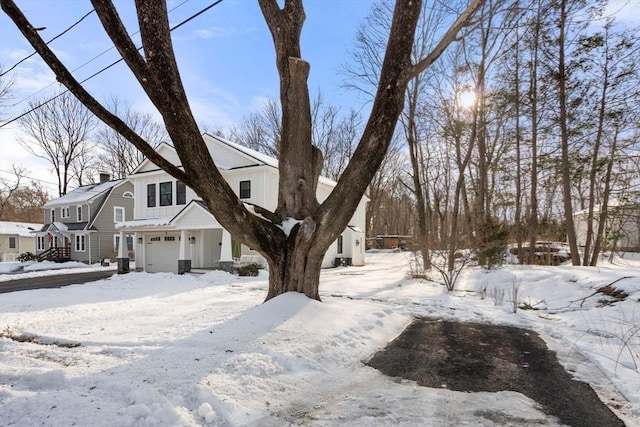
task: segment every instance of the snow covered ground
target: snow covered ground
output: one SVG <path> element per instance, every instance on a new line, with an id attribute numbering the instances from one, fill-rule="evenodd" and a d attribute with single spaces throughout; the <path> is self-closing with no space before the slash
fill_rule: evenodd
<path id="1" fill-rule="evenodd" d="M 535 402 L 516 392 L 466 393 L 417 386 L 414 382 L 386 377 L 361 363 L 395 337 L 417 316 L 512 325 L 536 330 L 574 376 L 589 382 L 629 427 L 640 424 L 640 261 L 618 260 L 595 268 L 512 266 L 489 272 L 473 268 L 463 271 L 456 291 L 449 293 L 433 282 L 407 278 L 410 254 L 384 252 L 367 254 L 367 266 L 324 270 L 321 279 L 322 303 L 289 292 L 262 305 L 267 289 L 267 273 L 255 278 L 242 278 L 219 272 L 197 275 L 132 273 L 82 285 L 0 294 L 0 426 L 139 426 L 227 426 L 336 425 L 363 426 L 410 425 L 435 426 L 560 425 L 540 411 Z M 625 300 L 603 305 L 610 298 L 594 291 L 613 282 L 612 287 L 628 294 Z M 513 309 L 514 294 L 520 306 L 527 304 L 538 310 Z"/>

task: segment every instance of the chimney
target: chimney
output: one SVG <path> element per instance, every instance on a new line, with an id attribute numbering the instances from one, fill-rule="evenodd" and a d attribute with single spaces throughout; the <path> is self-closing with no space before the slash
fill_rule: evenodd
<path id="1" fill-rule="evenodd" d="M 100 180 L 100 184 L 107 182 L 109 182 L 111 179 L 111 175 L 107 173 L 101 173 L 99 174 Z"/>

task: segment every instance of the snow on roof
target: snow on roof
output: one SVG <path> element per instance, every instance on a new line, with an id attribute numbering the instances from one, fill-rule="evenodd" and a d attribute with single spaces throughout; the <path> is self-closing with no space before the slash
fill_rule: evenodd
<path id="1" fill-rule="evenodd" d="M 255 160 L 260 164 L 270 166 L 277 169 L 279 168 L 279 163 L 278 159 L 239 144 L 235 143 L 223 138 L 204 133 L 203 138 L 217 141 Z M 324 176 L 320 176 L 318 181 L 330 187 L 336 187 L 337 182 Z M 219 170 L 229 170 L 233 168 L 220 164 L 219 160 L 217 160 L 215 154 L 211 153 L 213 159 Z M 163 143 L 163 146 L 169 147 L 174 150 L 176 149 L 171 144 Z M 136 173 L 137 169 L 132 172 Z"/>
<path id="2" fill-rule="evenodd" d="M 236 150 L 245 154 L 267 165 L 275 168 L 279 168 L 279 163 L 277 159 L 252 149 L 233 142 L 232 142 L 220 137 L 216 136 L 212 138 L 214 138 Z M 320 176 L 319 181 L 328 186 L 335 187 L 337 182 L 331 179 L 324 176 Z M 212 137 L 207 134 L 204 135 Z"/>
<path id="3" fill-rule="evenodd" d="M 274 158 L 247 147 L 241 145 L 217 136 L 212 136 L 206 133 L 202 136 L 207 136 L 217 140 L 246 155 L 251 157 L 260 162 L 273 167 L 278 168 L 278 160 Z"/>
<path id="4" fill-rule="evenodd" d="M 89 201 L 94 198 L 102 194 L 126 180 L 122 179 L 98 184 L 94 184 L 78 187 L 69 192 L 65 195 L 51 201 L 45 204 L 43 208 L 49 208 L 72 205 Z"/>
<path id="5" fill-rule="evenodd" d="M 52 224 L 60 231 L 68 231 L 68 226 L 66 223 L 58 222 L 53 222 Z"/>
<path id="6" fill-rule="evenodd" d="M 169 225 L 173 217 L 163 217 L 161 218 L 156 218 L 144 219 L 128 221 L 120 222 L 115 224 L 115 228 L 145 227 L 162 226 Z"/>
<path id="7" fill-rule="evenodd" d="M 31 232 L 40 230 L 43 225 L 34 223 L 28 223 L 12 222 L 0 221 L 0 234 L 5 235 L 17 235 L 21 237 L 29 237 L 33 236 Z"/>

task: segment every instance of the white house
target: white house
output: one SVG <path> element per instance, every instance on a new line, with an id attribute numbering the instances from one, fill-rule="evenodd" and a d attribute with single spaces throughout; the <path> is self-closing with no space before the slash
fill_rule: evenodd
<path id="1" fill-rule="evenodd" d="M 215 268 L 235 262 L 256 262 L 265 266 L 267 261 L 255 251 L 235 241 L 219 223 L 194 191 L 172 177 L 149 160 L 144 160 L 128 178 L 133 184 L 135 197 L 134 208 L 134 220 L 118 224 L 120 231 L 120 241 L 126 241 L 125 236 L 133 238 L 135 253 L 135 268 L 150 272 L 173 272 L 182 273 L 195 269 Z M 204 133 L 205 142 L 217 167 L 241 200 L 273 210 L 277 207 L 278 174 L 278 164 L 277 160 L 242 146 Z M 329 248 L 323 262 L 323 268 L 341 264 L 364 265 L 365 244 L 365 198 L 362 199 L 345 232 Z M 164 142 L 156 149 L 162 156 L 179 167 L 180 161 L 174 148 Z M 334 181 L 320 177 L 317 193 L 319 201 L 326 199 L 335 185 Z M 121 256 L 126 258 L 126 251 L 122 250 Z"/>
<path id="2" fill-rule="evenodd" d="M 13 262 L 22 253 L 29 252 L 36 253 L 36 238 L 33 232 L 39 230 L 42 226 L 42 224 L 11 222 L 0 221 L 0 261 L 5 262 Z"/>
<path id="3" fill-rule="evenodd" d="M 640 252 L 640 204 L 636 203 L 623 204 L 617 201 L 614 201 L 609 204 L 608 209 L 607 220 L 605 224 L 605 240 L 604 245 L 607 251 L 613 248 L 620 251 Z M 588 210 L 582 210 L 574 214 L 577 242 L 579 246 L 584 246 L 586 242 L 588 226 Z M 592 232 L 595 233 L 598 229 L 599 222 L 600 208 L 596 207 L 594 210 L 594 216 L 592 220 Z"/>

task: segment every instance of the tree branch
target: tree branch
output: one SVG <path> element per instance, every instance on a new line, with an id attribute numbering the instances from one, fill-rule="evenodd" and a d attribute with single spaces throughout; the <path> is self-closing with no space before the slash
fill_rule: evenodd
<path id="1" fill-rule="evenodd" d="M 91 112 L 116 131 L 120 133 L 139 149 L 148 159 L 187 185 L 191 185 L 191 180 L 183 171 L 161 156 L 137 134 L 126 125 L 121 119 L 110 112 L 104 107 L 84 89 L 49 48 L 12 0 L 0 0 L 1 9 L 9 16 L 32 46 L 50 67 L 56 76 L 57 80 L 61 83 L 88 108 Z"/>
<path id="2" fill-rule="evenodd" d="M 477 10 L 483 6 L 486 0 L 474 0 L 456 20 L 428 55 L 417 63 L 406 70 L 405 78 L 407 83 L 429 67 L 438 59 L 451 43 L 455 41 L 457 35 L 462 28 L 466 27 Z"/>

